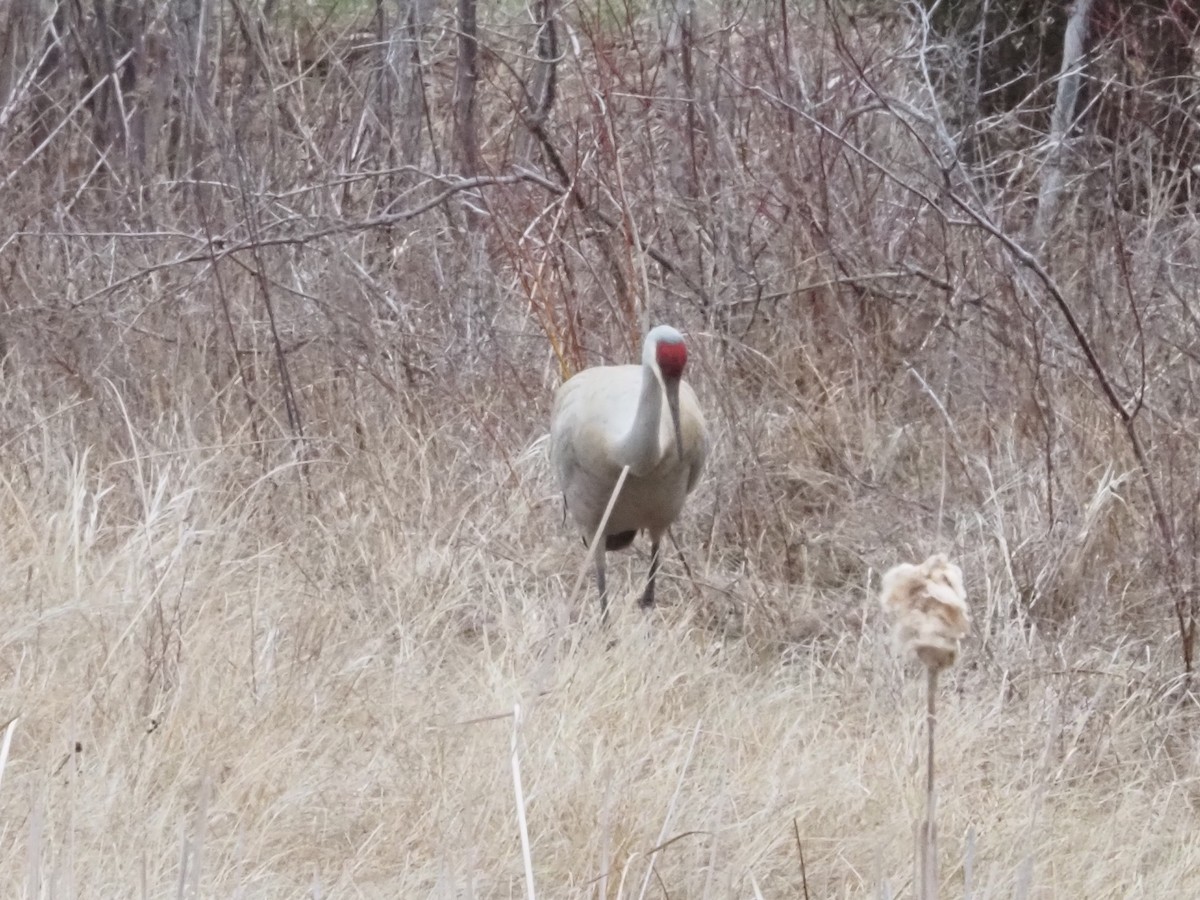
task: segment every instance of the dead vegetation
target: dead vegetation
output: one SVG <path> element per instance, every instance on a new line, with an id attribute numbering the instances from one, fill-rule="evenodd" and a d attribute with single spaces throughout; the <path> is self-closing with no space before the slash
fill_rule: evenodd
<path id="1" fill-rule="evenodd" d="M 699 5 L 655 12 L 607 3 L 479 10 L 475 72 L 462 72 L 456 10 L 424 3 L 310 17 L 298 4 L 144 3 L 136 26 L 75 6 L 20 0 L 0 12 L 0 219 L 0 729 L 0 836 L 7 896 L 99 896 L 909 896 L 922 802 L 920 692 L 903 681 L 874 602 L 882 570 L 945 550 L 967 572 L 973 629 L 938 710 L 939 848 L 943 897 L 1194 897 L 1200 752 L 1192 697 L 1197 541 L 1197 219 L 1153 154 L 1072 143 L 1043 246 L 1030 241 L 1045 153 L 1022 115 L 966 122 L 930 69 L 945 48 L 922 18 L 847 17 L 834 5 Z M 690 373 L 715 439 L 708 468 L 665 555 L 660 610 L 646 620 L 618 601 L 614 650 L 572 588 L 580 561 L 543 458 L 550 394 L 565 371 L 634 355 L 646 326 L 665 320 L 689 332 Z M 612 592 L 632 596 L 642 559 L 611 571 Z M 1137 170 L 1139 204 L 1103 186 Z M 997 151 L 977 161 L 955 154 L 966 138 Z"/>

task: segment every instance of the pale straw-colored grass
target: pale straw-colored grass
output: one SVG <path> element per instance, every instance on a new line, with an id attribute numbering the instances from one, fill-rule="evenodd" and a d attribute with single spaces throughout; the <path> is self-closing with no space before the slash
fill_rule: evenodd
<path id="1" fill-rule="evenodd" d="M 452 427 L 404 428 L 373 435 L 388 452 L 312 466 L 307 485 L 288 466 L 248 480 L 234 450 L 157 449 L 138 463 L 104 464 L 51 442 L 4 478 L 0 718 L 15 718 L 0 793 L 0 854 L 19 863 L 0 870 L 0 892 L 51 897 L 174 896 L 362 897 L 668 897 L 797 896 L 801 891 L 799 833 L 811 897 L 910 895 L 912 823 L 920 817 L 921 732 L 910 714 L 921 702 L 890 654 L 866 578 L 835 593 L 773 586 L 727 568 L 722 555 L 695 552 L 707 500 L 678 528 L 696 583 L 668 556 L 662 608 L 644 617 L 632 601 L 641 561 L 615 557 L 612 628 L 598 629 L 591 595 L 561 616 L 583 549 L 565 527 L 540 455 L 513 452 L 510 463 L 479 456 Z M 1174 659 L 1027 635 L 977 653 L 944 677 L 939 723 L 940 836 L 944 896 L 960 894 L 969 868 L 971 897 L 1193 897 L 1200 888 L 1195 736 L 1154 691 Z M 746 605 L 766 596 L 833 623 L 800 642 L 712 629 L 712 596 Z M 721 447 L 707 495 L 723 487 Z"/>
<path id="2" fill-rule="evenodd" d="M 1106 378 L 1044 289 L 984 224 L 1022 231 L 1040 164 L 1034 134 L 972 173 L 953 100 L 925 83 L 930 42 L 913 21 L 780 3 L 748 16 L 739 4 L 697 4 L 689 30 L 637 4 L 562 5 L 561 62 L 548 129 L 574 188 L 560 197 L 519 173 L 558 174 L 517 145 L 533 30 L 523 6 L 480 5 L 482 166 L 505 181 L 416 210 L 453 183 L 454 39 L 445 4 L 417 29 L 429 105 L 411 167 L 393 167 L 392 86 L 377 74 L 408 57 L 403 19 L 358 62 L 296 76 L 285 27 L 251 90 L 240 38 L 214 43 L 210 102 L 168 105 L 176 125 L 213 138 L 196 184 L 176 166 L 96 150 L 96 130 L 69 52 L 7 134 L 0 278 L 0 898 L 556 898 L 912 897 L 914 824 L 924 815 L 922 694 L 893 655 L 876 598 L 888 566 L 944 549 L 968 574 L 973 629 L 939 687 L 938 766 L 941 895 L 986 900 L 1200 897 L 1200 722 L 1185 689 L 1173 605 L 1193 591 L 1198 410 L 1194 216 L 1139 217 L 1085 140 L 1078 160 L 1087 176 L 1043 256 Z M 687 329 L 690 372 L 714 440 L 706 474 L 668 540 L 657 611 L 635 609 L 646 557 L 612 556 L 612 627 L 600 630 L 582 543 L 563 519 L 539 445 L 562 366 L 628 358 L 643 315 Z M 126 97 L 131 115 L 176 79 L 151 52 Z M 976 120 L 980 149 L 1030 124 Z M 333 45 L 352 10 L 312 23 Z M 30 158 L 27 135 L 44 125 L 59 135 Z"/>

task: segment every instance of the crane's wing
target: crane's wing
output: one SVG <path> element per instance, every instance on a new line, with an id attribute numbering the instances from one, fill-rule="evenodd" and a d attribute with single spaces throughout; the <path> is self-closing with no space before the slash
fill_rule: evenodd
<path id="1" fill-rule="evenodd" d="M 689 494 L 695 487 L 702 473 L 709 450 L 709 441 L 706 424 L 694 391 L 686 381 L 680 385 L 680 409 L 681 429 L 685 450 L 685 457 L 690 464 L 686 489 Z"/>
<path id="2" fill-rule="evenodd" d="M 578 373 L 557 389 L 551 415 L 550 462 L 570 514 L 588 536 L 598 524 L 622 468 L 615 460 L 615 446 L 630 428 L 641 376 L 639 366 L 593 367 Z"/>
<path id="3" fill-rule="evenodd" d="M 614 467 L 614 446 L 627 432 L 632 423 L 641 382 L 641 366 L 597 366 L 584 370 L 566 381 L 557 389 L 551 416 L 550 454 L 552 465 L 562 486 L 566 488 L 575 469 L 582 468 L 594 476 L 609 473 Z"/>

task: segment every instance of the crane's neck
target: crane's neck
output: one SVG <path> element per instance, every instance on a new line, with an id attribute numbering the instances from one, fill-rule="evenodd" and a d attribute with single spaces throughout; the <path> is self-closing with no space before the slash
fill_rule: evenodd
<path id="1" fill-rule="evenodd" d="M 643 377 L 639 400 L 633 424 L 630 430 L 620 442 L 618 456 L 622 464 L 630 466 L 631 474 L 639 477 L 646 475 L 658 465 L 662 457 L 660 438 L 660 425 L 663 403 L 663 390 L 656 373 L 651 365 L 643 365 Z"/>

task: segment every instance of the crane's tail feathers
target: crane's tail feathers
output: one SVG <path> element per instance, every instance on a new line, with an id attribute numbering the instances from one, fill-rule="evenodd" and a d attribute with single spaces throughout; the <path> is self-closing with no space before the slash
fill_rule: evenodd
<path id="1" fill-rule="evenodd" d="M 632 545 L 637 534 L 636 529 L 615 534 L 606 535 L 605 540 L 605 547 L 607 551 L 615 551 L 625 549 Z"/>

